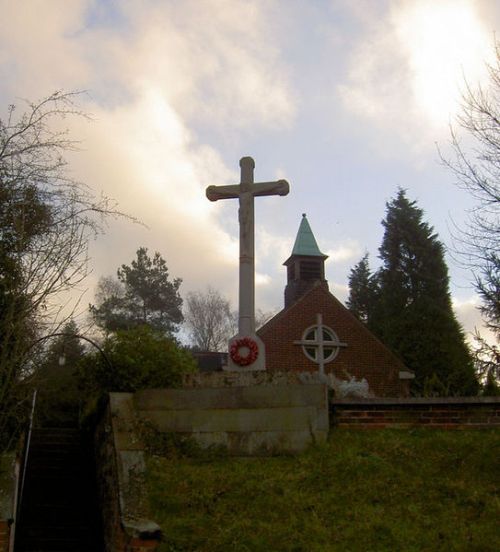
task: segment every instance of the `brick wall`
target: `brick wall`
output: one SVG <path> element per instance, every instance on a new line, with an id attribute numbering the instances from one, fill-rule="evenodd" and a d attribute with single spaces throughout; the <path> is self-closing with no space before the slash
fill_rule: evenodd
<path id="1" fill-rule="evenodd" d="M 380 397 L 400 397 L 409 395 L 409 381 L 399 380 L 399 372 L 405 368 L 401 361 L 386 347 L 322 285 L 317 285 L 289 308 L 280 312 L 257 332 L 265 344 L 266 350 L 266 368 L 271 371 L 280 371 L 317 372 L 319 366 L 305 356 L 300 345 L 294 344 L 294 341 L 301 340 L 303 333 L 307 328 L 316 324 L 316 317 L 318 313 L 322 314 L 323 324 L 330 327 L 337 335 L 340 341 L 347 343 L 347 347 L 341 348 L 336 358 L 325 366 L 325 371 L 334 373 L 337 378 L 348 380 L 353 375 L 357 380 L 366 379 L 373 394 Z"/>
<path id="2" fill-rule="evenodd" d="M 440 429 L 469 429 L 500 428 L 500 397 L 463 397 L 461 398 L 437 398 L 389 399 L 362 399 L 358 400 L 340 399 L 334 399 L 331 403 L 331 426 L 339 428 L 362 429 L 407 428 L 422 427 Z"/>
<path id="3" fill-rule="evenodd" d="M 0 520 L 0 552 L 8 552 L 9 550 L 10 528 L 8 520 Z"/>
<path id="4" fill-rule="evenodd" d="M 9 452 L 0 455 L 0 552 L 9 552 L 9 546 L 14 543 L 9 542 L 14 539 L 15 526 L 14 521 L 16 516 L 17 500 L 17 496 L 19 481 L 20 458 L 16 452 Z"/>

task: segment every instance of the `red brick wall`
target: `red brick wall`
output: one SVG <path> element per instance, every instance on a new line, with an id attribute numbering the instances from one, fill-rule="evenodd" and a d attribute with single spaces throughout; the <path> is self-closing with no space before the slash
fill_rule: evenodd
<path id="1" fill-rule="evenodd" d="M 341 348 L 336 358 L 325 366 L 325 372 L 333 372 L 336 377 L 347 380 L 351 375 L 359 380 L 364 378 L 368 381 L 370 389 L 376 396 L 388 397 L 409 396 L 409 382 L 399 380 L 399 371 L 404 369 L 402 362 L 387 348 L 360 322 L 323 286 L 318 285 L 287 309 L 282 311 L 261 328 L 258 332 L 266 347 L 266 368 L 272 371 L 317 371 L 319 366 L 305 356 L 300 345 L 295 345 L 294 341 L 301 340 L 304 332 L 308 327 L 316 324 L 317 313 L 322 314 L 324 324 L 332 329 L 337 335 L 340 341 L 348 344 L 347 348 Z"/>
<path id="2" fill-rule="evenodd" d="M 10 528 L 9 524 L 7 520 L 0 520 L 0 552 L 8 552 L 9 548 Z"/>
<path id="3" fill-rule="evenodd" d="M 356 400 L 336 399 L 332 400 L 330 422 L 333 427 L 359 429 L 408 428 L 420 427 L 440 429 L 469 429 L 500 428 L 500 398 L 472 397 L 473 398 L 452 398 L 426 399 L 422 398 L 393 400 L 375 399 Z"/>

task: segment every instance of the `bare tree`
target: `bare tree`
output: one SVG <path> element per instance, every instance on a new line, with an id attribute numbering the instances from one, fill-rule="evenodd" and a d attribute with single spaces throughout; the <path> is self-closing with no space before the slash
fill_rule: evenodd
<path id="1" fill-rule="evenodd" d="M 25 110 L 19 113 L 15 105 L 9 106 L 6 117 L 0 120 L 0 416 L 0 447 L 6 444 L 6 435 L 11 435 L 18 408 L 22 408 L 26 395 L 24 391 L 29 364 L 26 353 L 31 357 L 35 352 L 32 346 L 35 337 L 47 332 L 48 324 L 58 318 L 58 295 L 77 286 L 87 275 L 88 257 L 87 252 L 89 239 L 102 232 L 104 216 L 118 213 L 114 204 L 105 197 L 95 198 L 90 188 L 68 176 L 65 153 L 77 149 L 77 142 L 71 139 L 67 128 L 63 126 L 70 117 L 87 117 L 76 105 L 78 93 L 56 92 L 36 103 L 26 102 Z"/>
<path id="2" fill-rule="evenodd" d="M 203 351 L 222 351 L 226 349 L 229 338 L 237 332 L 237 316 L 231 309 L 230 302 L 226 299 L 215 289 L 208 287 L 206 292 L 188 292 L 185 302 L 184 320 L 193 346 Z"/>
<path id="3" fill-rule="evenodd" d="M 500 380 L 500 178 L 500 42 L 495 42 L 496 62 L 488 67 L 489 73 L 489 82 L 487 86 L 478 86 L 474 88 L 466 82 L 461 112 L 458 118 L 458 124 L 462 132 L 452 129 L 452 137 L 453 159 L 446 159 L 441 155 L 445 165 L 451 169 L 457 178 L 457 183 L 475 198 L 476 206 L 470 211 L 467 227 L 462 229 L 459 238 L 460 252 L 467 265 L 473 270 L 476 288 L 482 300 L 481 310 L 487 327 L 496 338 L 496 344 L 487 341 L 480 334 L 476 333 L 476 343 L 478 347 L 477 362 L 480 374 L 487 378 Z M 466 140 L 461 136 L 464 131 Z"/>

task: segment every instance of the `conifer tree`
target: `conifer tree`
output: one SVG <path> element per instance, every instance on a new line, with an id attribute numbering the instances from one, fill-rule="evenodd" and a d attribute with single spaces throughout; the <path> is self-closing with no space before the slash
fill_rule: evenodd
<path id="1" fill-rule="evenodd" d="M 108 332 L 114 332 L 118 330 L 129 330 L 142 325 L 146 325 L 171 337 L 183 320 L 182 311 L 182 299 L 179 293 L 179 288 L 182 282 L 180 278 L 169 279 L 169 272 L 165 261 L 158 251 L 153 257 L 149 257 L 147 248 L 142 247 L 137 250 L 136 259 L 132 261 L 130 265 L 122 265 L 117 272 L 118 281 L 112 278 L 104 278 L 99 282 L 96 296 L 98 305 L 90 305 L 90 313 L 99 327 Z"/>
<path id="2" fill-rule="evenodd" d="M 82 398 L 77 386 L 77 380 L 76 376 L 78 364 L 84 356 L 85 348 L 79 338 L 79 328 L 71 318 L 53 339 L 48 348 L 43 362 L 36 372 L 34 382 L 38 390 L 37 401 L 37 421 L 42 424 L 55 424 L 73 422 L 77 419 L 79 404 Z"/>
<path id="3" fill-rule="evenodd" d="M 370 272 L 368 257 L 367 252 L 351 271 L 349 277 L 349 285 L 350 293 L 346 304 L 349 310 L 360 320 L 370 327 L 371 317 L 373 311 L 377 286 L 376 283 L 376 277 Z"/>
<path id="4" fill-rule="evenodd" d="M 367 259 L 363 258 L 350 274 L 351 294 L 348 304 L 355 314 L 360 313 L 367 321 L 371 330 L 402 359 L 406 366 L 416 374 L 412 392 L 419 395 L 472 395 L 478 392 L 478 384 L 470 353 L 466 345 L 463 332 L 454 315 L 450 296 L 448 271 L 444 258 L 444 248 L 431 226 L 423 220 L 423 212 L 414 201 L 409 201 L 404 190 L 399 190 L 396 198 L 387 204 L 386 218 L 382 221 L 385 231 L 379 252 L 382 265 L 374 276 L 370 276 Z"/>
<path id="5" fill-rule="evenodd" d="M 415 391 L 420 394 L 459 395 L 474 395 L 478 389 L 471 356 L 465 343 L 464 335 L 453 313 L 449 287 L 448 271 L 444 258 L 444 248 L 431 226 L 423 220 L 423 211 L 416 206 L 416 202 L 408 200 L 404 190 L 399 190 L 396 198 L 387 204 L 386 218 L 382 223 L 385 229 L 383 240 L 379 252 L 383 264 L 378 274 L 379 286 L 379 296 L 373 318 L 373 326 L 385 343 L 401 356 L 407 367 L 415 372 Z"/>

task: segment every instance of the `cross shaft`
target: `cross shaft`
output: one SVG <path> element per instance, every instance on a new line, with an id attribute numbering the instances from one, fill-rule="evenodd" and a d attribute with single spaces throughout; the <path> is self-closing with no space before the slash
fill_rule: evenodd
<path id="1" fill-rule="evenodd" d="M 239 198 L 239 206 L 240 245 L 239 284 L 239 335 L 253 335 L 255 331 L 255 272 L 254 217 L 254 197 L 259 196 L 279 195 L 283 196 L 289 194 L 289 183 L 285 180 L 280 180 L 273 182 L 254 183 L 254 160 L 250 157 L 243 157 L 239 162 L 241 170 L 240 184 L 224 186 L 209 186 L 206 191 L 207 198 L 211 201 Z"/>

